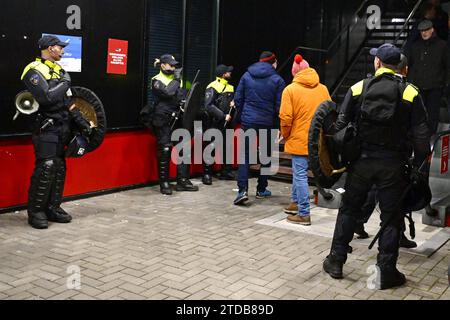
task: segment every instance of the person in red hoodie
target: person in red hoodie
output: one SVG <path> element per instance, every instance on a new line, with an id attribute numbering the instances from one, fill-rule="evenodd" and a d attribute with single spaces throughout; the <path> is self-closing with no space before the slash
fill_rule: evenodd
<path id="1" fill-rule="evenodd" d="M 308 178 L 307 174 L 308 170 L 308 134 L 311 122 L 318 106 L 323 102 L 331 99 L 327 88 L 320 83 L 319 76 L 315 70 L 309 66 L 308 62 L 303 59 L 301 55 L 296 55 L 294 61 L 292 69 L 293 82 L 283 91 L 280 110 L 280 126 L 281 134 L 285 140 L 285 152 L 292 154 L 292 169 L 293 173 L 292 202 L 290 206 L 284 210 L 289 214 L 288 221 L 296 224 L 307 225 L 311 225 L 310 212 Z"/>

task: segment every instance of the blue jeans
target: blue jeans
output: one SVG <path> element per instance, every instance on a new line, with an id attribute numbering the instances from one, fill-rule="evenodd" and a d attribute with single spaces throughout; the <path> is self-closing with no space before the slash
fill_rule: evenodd
<path id="1" fill-rule="evenodd" d="M 298 204 L 299 214 L 301 216 L 310 216 L 310 201 L 309 197 L 308 174 L 308 157 L 302 156 L 297 156 L 293 155 L 292 158 L 293 183 L 292 188 L 292 201 Z"/>
<path id="2" fill-rule="evenodd" d="M 250 139 L 246 138 L 245 137 L 245 141 L 241 141 L 238 143 L 244 143 L 245 160 L 243 164 L 238 164 L 238 171 L 237 184 L 240 192 L 244 190 L 248 191 L 248 181 L 250 165 Z M 251 129 L 255 129 L 258 135 L 258 139 L 260 139 L 259 132 L 260 129 L 264 129 L 267 130 L 267 146 L 271 146 L 270 142 L 272 138 L 271 135 L 271 127 L 261 126 L 253 125 L 255 126 L 246 126 L 242 125 L 242 130 L 245 132 Z M 268 175 L 261 175 L 260 171 L 258 178 L 257 192 L 261 192 L 265 191 L 268 185 Z M 262 164 L 262 168 L 270 168 L 272 164 L 268 163 L 269 164 Z M 272 149 L 268 148 L 268 157 L 270 157 Z M 259 156 L 258 161 L 259 163 Z"/>

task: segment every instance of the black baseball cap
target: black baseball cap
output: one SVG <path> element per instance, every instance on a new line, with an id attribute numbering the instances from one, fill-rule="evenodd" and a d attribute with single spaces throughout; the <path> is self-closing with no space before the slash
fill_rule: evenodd
<path id="1" fill-rule="evenodd" d="M 216 67 L 216 76 L 221 76 L 228 72 L 232 72 L 234 69 L 234 67 L 232 66 L 227 66 L 223 64 L 221 64 Z"/>
<path id="2" fill-rule="evenodd" d="M 401 52 L 399 48 L 392 44 L 387 43 L 382 45 L 378 48 L 373 48 L 370 50 L 370 54 L 379 58 L 383 63 L 391 65 L 398 65 L 401 61 Z"/>
<path id="3" fill-rule="evenodd" d="M 177 62 L 175 58 L 175 57 L 170 54 L 165 54 L 160 57 L 160 62 L 166 64 L 168 64 L 174 66 L 179 64 L 178 60 Z"/>
<path id="4" fill-rule="evenodd" d="M 44 50 L 51 46 L 53 46 L 57 45 L 63 47 L 63 48 L 67 46 L 69 43 L 61 41 L 59 38 L 53 35 L 45 35 L 39 39 L 38 42 L 39 49 Z"/>

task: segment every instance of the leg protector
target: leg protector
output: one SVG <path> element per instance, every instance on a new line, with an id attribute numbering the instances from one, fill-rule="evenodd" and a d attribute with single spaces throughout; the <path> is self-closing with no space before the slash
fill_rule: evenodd
<path id="1" fill-rule="evenodd" d="M 160 190 L 162 194 L 171 195 L 172 191 L 171 187 L 169 183 L 169 171 L 171 152 L 171 147 L 168 145 L 164 146 L 159 146 L 158 153 L 158 164 L 159 172 L 160 186 Z"/>
<path id="2" fill-rule="evenodd" d="M 400 226 L 394 223 L 389 225 L 388 225 L 384 231 L 381 235 L 378 242 L 379 246 L 379 253 L 377 257 L 377 264 L 382 270 L 386 268 L 391 269 L 395 268 L 397 261 L 399 253 L 400 237 Z"/>
<path id="3" fill-rule="evenodd" d="M 64 158 L 56 158 L 55 161 L 55 168 L 56 166 L 55 175 L 55 180 L 52 186 L 50 197 L 49 205 L 46 211 L 46 214 L 49 221 L 54 222 L 63 223 L 67 223 L 71 222 L 72 218 L 67 212 L 60 207 L 62 200 L 64 191 L 64 187 L 66 174 L 66 164 Z"/>
<path id="4" fill-rule="evenodd" d="M 202 180 L 203 184 L 208 185 L 212 185 L 212 166 L 210 165 L 204 164 L 204 172 Z"/>
<path id="5" fill-rule="evenodd" d="M 56 172 L 55 159 L 50 159 L 48 160 L 38 161 L 34 170 L 31 180 L 28 196 L 28 221 L 31 226 L 38 229 L 44 229 L 48 227 L 47 216 L 46 218 L 45 212 L 48 207 L 51 189 L 55 179 Z"/>

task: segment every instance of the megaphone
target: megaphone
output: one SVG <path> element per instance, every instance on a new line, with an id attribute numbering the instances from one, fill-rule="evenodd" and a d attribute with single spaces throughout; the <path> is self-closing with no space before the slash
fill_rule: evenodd
<path id="1" fill-rule="evenodd" d="M 30 92 L 25 90 L 20 92 L 16 95 L 15 101 L 15 105 L 17 110 L 15 115 L 12 120 L 16 120 L 20 113 L 24 114 L 29 115 L 34 113 L 38 111 L 39 107 L 39 104 Z"/>

